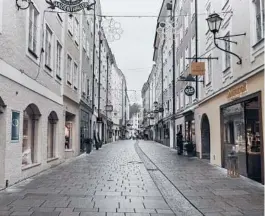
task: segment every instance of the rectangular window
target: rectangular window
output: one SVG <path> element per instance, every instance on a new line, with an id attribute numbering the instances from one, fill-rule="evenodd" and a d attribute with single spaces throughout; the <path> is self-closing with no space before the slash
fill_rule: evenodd
<path id="1" fill-rule="evenodd" d="M 180 62 L 180 74 L 182 74 L 184 69 L 183 68 L 183 57 L 181 55 Z"/>
<path id="2" fill-rule="evenodd" d="M 180 108 L 183 108 L 184 106 L 184 94 L 183 90 L 181 90 L 180 95 Z"/>
<path id="3" fill-rule="evenodd" d="M 87 96 L 89 97 L 90 95 L 90 81 L 91 80 L 87 79 L 87 90 L 86 88 L 87 92 Z"/>
<path id="4" fill-rule="evenodd" d="M 195 17 L 195 2 L 197 1 L 191 0 L 191 21 L 192 19 L 192 22 Z"/>
<path id="5" fill-rule="evenodd" d="M 61 73 L 62 57 L 62 48 L 61 44 L 57 41 L 56 56 L 56 72 L 57 78 L 61 78 Z"/>
<path id="6" fill-rule="evenodd" d="M 257 42 L 261 40 L 264 36 L 264 0 L 254 0 L 255 8 L 255 12 L 256 28 L 256 40 Z"/>
<path id="7" fill-rule="evenodd" d="M 79 23 L 77 19 L 75 17 L 74 31 L 74 35 L 76 44 L 78 45 L 79 43 L 79 36 L 80 38 L 79 31 Z"/>
<path id="8" fill-rule="evenodd" d="M 68 32 L 69 32 L 72 37 L 73 35 L 73 17 L 74 16 L 70 15 L 68 17 Z"/>
<path id="9" fill-rule="evenodd" d="M 84 72 L 82 72 L 82 78 L 81 83 L 82 93 L 85 94 L 86 94 L 86 90 L 87 86 L 86 81 L 87 83 L 87 74 Z"/>
<path id="10" fill-rule="evenodd" d="M 195 92 L 193 96 L 191 97 L 193 102 L 196 98 L 196 83 L 194 82 L 192 82 L 192 86 L 195 90 Z"/>
<path id="11" fill-rule="evenodd" d="M 225 69 L 230 68 L 231 64 L 231 54 L 226 52 L 225 53 Z M 231 42 L 225 41 L 224 40 L 225 46 L 225 50 L 231 52 L 230 43 Z M 229 31 L 226 35 L 226 37 L 229 41 L 229 35 L 230 35 Z"/>
<path id="12" fill-rule="evenodd" d="M 90 49 L 89 41 L 88 37 L 86 43 L 87 51 L 87 55 L 88 57 L 92 54 L 89 53 L 91 52 Z"/>
<path id="13" fill-rule="evenodd" d="M 187 67 L 188 69 L 189 63 L 189 59 L 186 58 L 189 58 L 189 52 L 188 45 L 185 50 L 185 56 L 184 63 L 185 61 L 184 65 L 184 69 L 185 71 Z"/>
<path id="14" fill-rule="evenodd" d="M 72 81 L 72 59 L 68 54 L 67 57 L 67 71 L 66 69 L 67 73 L 67 83 L 71 85 Z"/>
<path id="15" fill-rule="evenodd" d="M 196 52 L 195 47 L 196 49 L 196 44 L 195 37 L 196 36 L 192 37 L 191 44 L 191 57 L 195 57 Z"/>
<path id="16" fill-rule="evenodd" d="M 52 32 L 48 26 L 46 24 L 46 28 L 45 45 L 45 65 L 50 71 L 51 69 L 51 63 L 52 55 L 51 57 L 52 51 Z"/>
<path id="17" fill-rule="evenodd" d="M 176 110 L 179 110 L 179 94 L 177 94 L 176 97 Z"/>
<path id="18" fill-rule="evenodd" d="M 28 48 L 32 53 L 36 55 L 37 52 L 37 47 L 38 29 L 38 25 L 39 13 L 32 3 L 29 9 L 29 24 L 28 41 Z M 34 56 L 36 57 L 38 56 Z"/>
<path id="19" fill-rule="evenodd" d="M 87 50 L 87 46 L 86 42 L 87 42 L 85 29 L 83 29 L 82 42 L 83 47 L 85 51 Z"/>
<path id="20" fill-rule="evenodd" d="M 74 88 L 77 89 L 78 89 L 78 67 L 76 63 L 74 63 L 74 67 L 73 72 L 74 72 L 73 76 L 73 80 Z"/>
<path id="21" fill-rule="evenodd" d="M 184 17 L 184 31 L 186 32 L 188 28 L 188 17 L 190 16 L 187 15 L 185 16 Z"/>
<path id="22" fill-rule="evenodd" d="M 212 80 L 212 62 L 211 58 L 210 60 L 211 56 L 210 54 L 208 57 L 209 58 L 207 62 L 208 67 L 207 68 L 207 84 L 210 84 Z"/>

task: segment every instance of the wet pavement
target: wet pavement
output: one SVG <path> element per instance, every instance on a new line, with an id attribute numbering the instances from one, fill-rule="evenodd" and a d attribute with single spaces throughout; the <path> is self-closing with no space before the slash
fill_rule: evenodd
<path id="1" fill-rule="evenodd" d="M 263 185 L 243 177 L 239 178 L 227 178 L 227 171 L 218 167 L 210 165 L 207 161 L 203 161 L 196 158 L 191 158 L 177 155 L 177 151 L 154 142 L 148 142 L 140 141 L 139 146 L 143 152 L 149 159 L 163 174 L 174 187 L 200 212 L 204 215 L 209 216 L 264 216 L 264 189 Z"/>
<path id="2" fill-rule="evenodd" d="M 73 160 L 20 183 L 0 192 L 0 216 L 6 215 L 65 216 L 182 216 L 195 216 L 200 215 L 213 216 L 238 215 L 259 216 L 263 215 L 263 186 L 244 179 L 227 179 L 225 172 L 200 160 L 177 156 L 177 152 L 156 143 L 140 141 L 139 145 L 133 141 L 123 141 L 106 145 L 101 149 L 89 155 L 82 155 Z"/>
<path id="3" fill-rule="evenodd" d="M 0 193 L 0 215 L 20 215 L 51 216 L 104 216 L 147 216 L 145 215 L 160 216 L 165 215 L 169 216 L 174 215 L 170 208 L 165 201 L 134 149 L 134 141 L 125 141 L 106 145 L 101 149 L 89 155 L 83 155 L 70 163 L 64 164 L 53 169 L 48 172 L 11 187 L 7 190 Z"/>

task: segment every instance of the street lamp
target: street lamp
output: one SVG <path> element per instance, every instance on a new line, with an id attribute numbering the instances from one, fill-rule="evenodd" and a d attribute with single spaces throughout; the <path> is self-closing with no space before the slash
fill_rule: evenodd
<path id="1" fill-rule="evenodd" d="M 16 5 L 19 11 L 20 10 L 25 10 L 29 8 L 31 4 L 32 4 L 34 3 L 30 0 L 16 0 Z"/>
<path id="2" fill-rule="evenodd" d="M 215 13 L 210 15 L 208 15 L 210 16 L 206 19 L 208 23 L 209 30 L 213 33 L 215 34 L 219 32 L 223 19 L 217 14 Z"/>
<path id="3" fill-rule="evenodd" d="M 231 43 L 237 44 L 237 42 L 229 40 L 229 38 L 234 37 L 236 37 L 246 35 L 246 33 L 233 35 L 228 35 L 220 37 L 216 37 L 216 35 L 219 31 L 223 20 L 219 15 L 220 14 L 213 13 L 215 14 L 210 14 L 208 18 L 206 19 L 208 24 L 209 30 L 209 31 L 213 33 L 214 37 L 214 43 L 217 48 L 232 55 L 233 55 L 239 59 L 240 60 L 236 63 L 239 65 L 243 64 L 242 63 L 242 58 L 241 58 L 236 54 L 228 50 L 222 48 L 217 44 L 217 40 L 222 40 L 226 42 Z"/>

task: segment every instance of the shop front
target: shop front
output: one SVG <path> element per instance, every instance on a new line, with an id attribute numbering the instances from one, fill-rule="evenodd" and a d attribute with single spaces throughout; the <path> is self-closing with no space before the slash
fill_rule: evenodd
<path id="1" fill-rule="evenodd" d="M 238 156 L 239 169 L 239 173 L 242 175 L 259 182 L 262 182 L 262 154 L 263 150 L 262 139 L 262 129 L 261 92 L 258 92 L 221 106 L 221 130 L 222 152 L 222 166 L 227 169 L 227 163 L 228 161 L 227 157 L 234 147 L 236 151 Z"/>
<path id="2" fill-rule="evenodd" d="M 83 153 L 85 150 L 85 140 L 89 138 L 91 138 L 91 127 L 92 123 L 91 118 L 92 113 L 85 110 L 81 108 L 80 117 L 81 115 L 80 122 L 80 153 Z"/>
<path id="3" fill-rule="evenodd" d="M 197 150 L 202 158 L 209 153 L 210 162 L 223 167 L 224 168 L 228 168 L 228 155 L 234 150 L 238 156 L 239 174 L 261 183 L 264 183 L 264 156 L 263 133 L 264 99 L 264 77 L 263 73 L 259 73 L 250 78 L 234 85 L 214 97 L 199 104 L 195 112 L 196 125 L 196 140 L 198 145 Z"/>

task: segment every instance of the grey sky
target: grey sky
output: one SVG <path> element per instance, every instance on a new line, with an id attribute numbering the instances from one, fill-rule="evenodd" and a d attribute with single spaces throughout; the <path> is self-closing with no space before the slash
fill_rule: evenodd
<path id="1" fill-rule="evenodd" d="M 132 103 L 137 101 L 140 102 L 141 95 L 140 91 L 150 72 L 153 63 L 152 59 L 153 55 L 153 44 L 157 18 L 113 18 L 120 23 L 124 32 L 122 35 L 120 40 L 110 43 L 110 45 L 115 56 L 118 66 L 125 74 L 127 81 L 128 90 L 137 90 L 137 92 L 128 91 L 129 96 Z M 103 15 L 158 15 L 163 0 L 101 0 L 102 11 Z"/>

